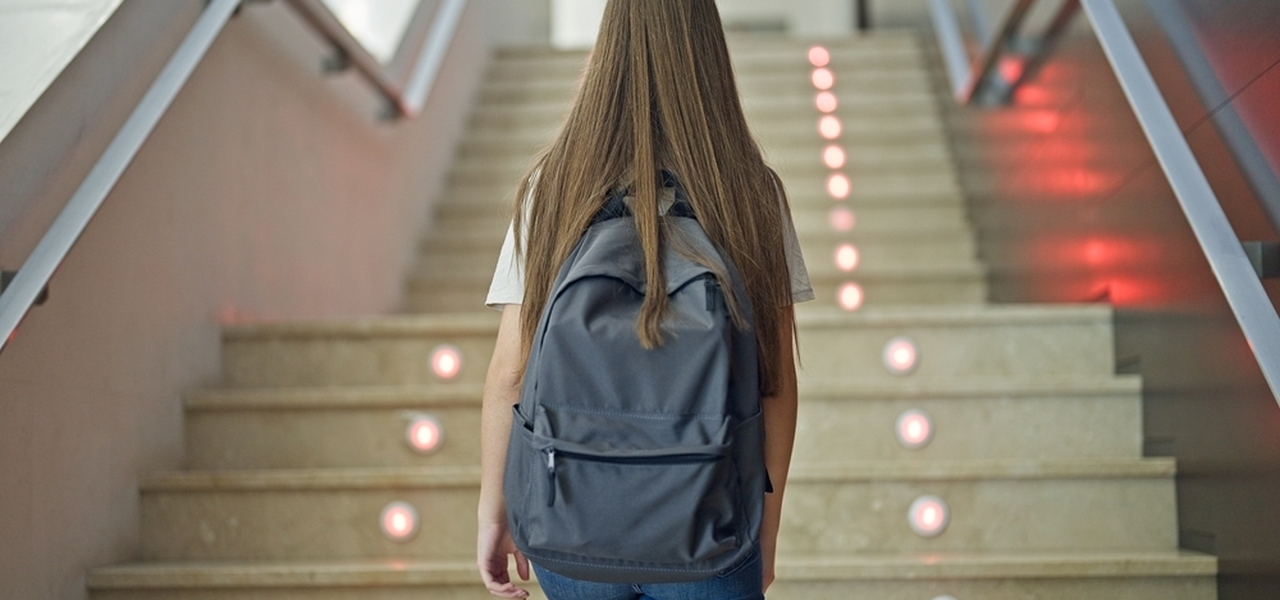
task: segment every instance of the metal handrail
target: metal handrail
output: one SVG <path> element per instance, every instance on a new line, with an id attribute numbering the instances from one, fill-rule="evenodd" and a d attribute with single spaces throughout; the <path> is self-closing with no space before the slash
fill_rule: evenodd
<path id="1" fill-rule="evenodd" d="M 1230 224 L 1219 202 L 1149 70 L 1113 0 L 1078 0 L 1145 134 L 1275 398 L 1280 404 L 1280 319 L 1241 243 Z M 949 6 L 942 10 L 946 0 L 931 0 L 932 15 L 946 63 L 950 65 L 963 62 L 965 56 L 962 41 L 951 34 L 959 30 Z M 1010 10 L 999 31 L 1016 31 L 1027 11 Z M 994 38 L 988 49 L 995 57 L 985 56 L 974 65 L 984 65 L 998 60 L 1006 45 Z M 976 66 L 967 79 L 971 82 L 983 82 L 977 73 L 980 67 Z M 963 89 L 954 72 L 948 69 L 954 89 Z M 1015 8 L 1029 4 L 1029 0 L 1019 0 Z M 970 101 L 975 95 L 970 94 L 961 101 Z"/>
<path id="2" fill-rule="evenodd" d="M 0 292 L 0 353 L 12 341 L 20 324 L 132 160 L 243 0 L 211 0 L 184 40 L 10 282 Z M 317 0 L 289 0 L 290 4 L 324 37 L 334 44 L 394 106 L 400 115 L 414 118 L 422 110 L 466 6 L 466 0 L 443 0 L 437 8 L 434 22 L 406 85 L 401 86 L 377 60 L 347 32 L 329 10 Z"/>

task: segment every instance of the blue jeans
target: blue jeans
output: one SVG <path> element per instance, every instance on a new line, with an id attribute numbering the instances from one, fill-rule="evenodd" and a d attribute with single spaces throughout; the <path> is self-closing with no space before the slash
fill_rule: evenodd
<path id="1" fill-rule="evenodd" d="M 759 546 L 746 559 L 721 574 L 705 580 L 683 583 L 643 584 L 615 584 L 588 582 L 569 578 L 553 573 L 533 564 L 540 585 L 549 600 L 764 600 L 762 562 Z"/>

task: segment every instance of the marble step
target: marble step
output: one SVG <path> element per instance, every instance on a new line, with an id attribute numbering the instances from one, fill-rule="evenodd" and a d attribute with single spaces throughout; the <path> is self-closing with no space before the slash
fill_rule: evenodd
<path id="1" fill-rule="evenodd" d="M 1036 461 L 1013 459 L 997 459 L 982 461 L 874 461 L 795 464 L 789 479 L 779 546 L 779 554 L 837 554 L 867 552 L 1086 551 L 1174 551 L 1178 545 L 1173 461 L 1164 459 L 1092 459 L 1069 461 Z M 949 509 L 949 523 L 941 534 L 929 539 L 911 530 L 908 514 L 913 503 L 926 495 L 942 499 Z"/>
<path id="2" fill-rule="evenodd" d="M 791 207 L 792 219 L 800 240 L 819 239 L 827 240 L 848 239 L 856 241 L 862 236 L 893 235 L 908 239 L 914 236 L 973 236 L 966 208 L 955 203 L 951 197 L 943 201 L 936 203 L 917 202 L 893 204 L 887 203 L 878 204 L 865 202 L 830 203 L 824 206 Z M 835 227 L 842 211 L 848 211 L 854 218 L 851 229 L 843 232 Z"/>
<path id="3" fill-rule="evenodd" d="M 817 600 L 918 600 L 946 596 L 989 600 L 1077 600 L 1081 598 L 1105 598 L 1109 600 L 1213 600 L 1216 596 L 1217 562 L 1213 557 L 1184 551 L 1139 553 L 895 554 L 835 556 L 781 556 L 777 564 L 777 580 L 769 591 L 769 598 Z M 443 562 L 384 560 L 341 562 L 294 562 L 144 563 L 97 569 L 86 580 L 92 600 L 333 600 L 350 598 L 351 589 L 359 588 L 361 597 L 373 600 L 459 600 L 492 598 L 477 582 L 475 566 L 471 561 Z M 537 599 L 542 597 L 535 582 L 520 583 Z"/>
<path id="4" fill-rule="evenodd" d="M 863 162 L 886 156 L 916 153 L 920 145 L 933 145 L 933 152 L 919 157 L 937 157 L 937 148 L 944 148 L 946 143 L 945 132 L 930 115 L 879 117 L 863 115 L 841 116 L 842 132 L 841 144 L 851 153 L 861 153 Z M 559 118 L 535 120 L 532 116 L 526 121 L 474 125 L 459 147 L 459 158 L 506 158 L 505 168 L 523 170 L 531 166 L 537 154 L 553 140 L 561 125 Z M 831 143 L 821 137 L 818 128 L 821 115 L 810 106 L 798 103 L 783 114 L 767 118 L 748 118 L 752 133 L 763 143 L 766 162 L 773 164 L 786 159 L 790 155 L 799 156 L 801 161 L 820 160 L 822 151 Z M 856 162 L 860 157 L 849 157 Z"/>
<path id="5" fill-rule="evenodd" d="M 567 104 L 574 100 L 577 90 L 576 82 L 561 81 L 557 82 L 533 82 L 522 84 L 484 83 L 478 92 L 476 102 L 488 106 L 551 102 Z M 925 79 L 898 81 L 890 80 L 875 82 L 871 86 L 854 78 L 837 78 L 831 90 L 843 102 L 847 101 L 890 102 L 903 101 L 918 101 L 923 98 L 932 98 L 932 84 Z M 739 83 L 741 96 L 762 100 L 804 99 L 806 103 L 811 102 L 817 90 L 806 80 L 779 85 L 764 79 Z"/>
<path id="6" fill-rule="evenodd" d="M 1063 460 L 1101 458 L 1138 458 L 1142 456 L 1141 380 L 1134 376 L 1057 378 L 1047 375 L 1025 379 L 962 379 L 876 384 L 857 379 L 806 376 L 802 370 L 799 380 L 800 403 L 794 459 L 802 463 L 835 460 L 976 460 L 1014 457 L 1042 460 Z M 928 417 L 931 434 L 925 446 L 909 448 L 900 443 L 897 432 L 900 417 L 911 411 L 922 411 Z"/>
<path id="7" fill-rule="evenodd" d="M 834 459 L 889 460 L 990 459 L 1013 456 L 1029 459 L 1134 458 L 1142 456 L 1140 381 L 1135 377 L 1009 380 L 934 380 L 916 386 L 867 384 L 859 380 L 800 377 L 801 399 L 795 461 L 810 462 Z M 443 466 L 479 464 L 479 409 L 482 387 L 471 385 L 442 390 L 416 386 L 272 389 L 201 390 L 186 399 L 186 466 L 190 469 L 274 469 Z M 427 413 L 441 424 L 443 444 L 431 455 L 416 454 L 405 441 L 410 420 Z M 925 447 L 910 450 L 899 443 L 894 431 L 901 414 L 922 409 L 931 419 L 933 435 Z"/>
<path id="8" fill-rule="evenodd" d="M 517 104 L 480 104 L 472 111 L 470 125 L 478 130 L 493 127 L 521 127 L 535 125 L 549 138 L 568 114 L 571 104 L 569 98 L 556 101 L 534 101 Z M 846 127 L 857 127 L 859 119 L 911 122 L 916 119 L 927 118 L 932 123 L 941 123 L 936 99 L 924 94 L 890 101 L 874 97 L 860 96 L 839 97 L 839 106 L 835 114 L 846 120 Z M 750 124 L 778 119 L 788 119 L 803 115 L 817 116 L 814 94 L 806 97 L 770 98 L 746 97 L 742 99 L 744 112 Z"/>
<path id="9" fill-rule="evenodd" d="M 187 396 L 185 404 L 186 467 L 190 469 L 275 469 L 439 466 L 479 464 L 479 409 L 482 392 L 481 385 L 463 385 L 442 389 L 418 386 L 239 389 L 200 390 Z M 439 447 L 424 456 L 408 444 L 409 425 L 426 414 L 440 426 Z"/>
<path id="10" fill-rule="evenodd" d="M 821 177 L 797 177 L 784 182 L 793 210 L 812 209 L 829 209 L 839 203 L 857 210 L 870 205 L 899 207 L 925 204 L 929 205 L 952 204 L 957 207 L 964 207 L 964 200 L 953 173 L 947 172 L 910 176 L 892 174 L 851 178 L 851 191 L 845 201 L 834 201 L 826 190 L 826 179 Z M 442 205 L 455 214 L 502 214 L 510 216 L 518 181 L 512 180 L 480 184 L 451 185 L 442 197 Z"/>
<path id="11" fill-rule="evenodd" d="M 891 272 L 901 269 L 913 269 L 923 267 L 937 267 L 978 268 L 975 257 L 976 251 L 972 238 L 956 236 L 947 238 L 929 239 L 919 236 L 903 239 L 887 236 L 863 236 L 859 243 L 852 244 L 846 240 L 817 239 L 807 238 L 800 242 L 811 278 L 841 278 L 853 276 L 864 270 Z M 435 276 L 449 276 L 457 274 L 484 273 L 492 274 L 498 259 L 501 241 L 500 236 L 496 242 L 485 247 L 438 248 L 420 254 L 410 277 L 414 279 L 429 279 Z M 851 270 L 843 270 L 836 264 L 836 253 L 843 245 L 855 245 L 858 260 Z"/>
<path id="12" fill-rule="evenodd" d="M 483 383 L 496 334 L 499 315 L 496 311 L 474 310 L 465 314 L 376 317 L 231 326 L 224 330 L 222 347 L 225 385 L 229 387 L 288 387 L 419 384 L 441 387 Z M 434 374 L 432 354 L 446 346 L 456 347 L 462 360 L 455 377 L 446 380 Z"/>
<path id="13" fill-rule="evenodd" d="M 869 307 L 856 313 L 802 304 L 797 309 L 801 364 L 805 373 L 814 376 L 862 377 L 867 381 L 908 381 L 940 378 L 1109 376 L 1114 373 L 1112 314 L 1110 307 L 1099 305 L 961 305 L 926 307 Z M 906 335 L 917 345 L 915 370 L 906 375 L 894 375 L 884 366 L 883 353 L 889 341 Z"/>
<path id="14" fill-rule="evenodd" d="M 865 306 L 876 306 L 955 304 L 969 305 L 983 303 L 987 297 L 986 270 L 980 264 L 926 264 L 888 269 L 878 268 L 874 265 L 862 265 L 853 273 L 816 269 L 809 275 L 816 296 L 815 300 L 802 306 L 834 307 L 838 305 L 840 291 L 847 283 L 855 283 L 861 288 Z M 493 273 L 493 266 L 469 271 L 435 272 L 408 280 L 406 295 L 406 311 L 420 313 L 436 311 L 453 312 L 479 309 L 486 297 Z"/>
<path id="15" fill-rule="evenodd" d="M 792 209 L 792 220 L 802 244 L 836 244 L 847 241 L 857 244 L 937 242 L 972 244 L 973 235 L 964 207 L 951 204 L 942 204 L 935 206 L 924 205 L 902 206 L 869 206 L 855 210 L 849 209 L 854 219 L 851 230 L 842 231 L 833 227 L 831 210 L 835 207 Z M 487 214 L 455 214 L 439 214 L 420 243 L 420 252 L 454 251 L 466 249 L 487 250 L 501 246 L 510 224 L 509 211 L 492 210 Z M 472 209 L 460 208 L 459 213 Z"/>
<path id="16" fill-rule="evenodd" d="M 1067 461 L 996 460 L 982 461 L 868 461 L 795 464 L 789 479 L 779 547 L 780 554 L 834 554 L 867 552 L 1082 551 L 1171 551 L 1178 547 L 1172 461 L 1163 459 L 1093 460 Z M 479 468 L 405 468 L 179 472 L 146 476 L 140 483 L 142 514 L 142 556 L 144 560 L 278 560 L 398 558 L 464 560 L 474 555 L 475 525 L 472 517 L 478 497 Z M 950 523 L 940 536 L 919 537 L 908 524 L 908 511 L 914 500 L 933 495 L 949 504 Z M 415 506 L 420 518 L 420 535 L 401 544 L 384 538 L 378 525 L 382 508 L 397 500 Z"/>
<path id="17" fill-rule="evenodd" d="M 1096 305 L 1062 306 L 1014 305 L 990 306 L 870 307 L 855 313 L 802 303 L 797 310 L 804 370 L 810 375 L 860 377 L 870 380 L 899 381 L 928 378 L 1109 375 L 1114 371 L 1110 307 Z M 224 378 L 228 387 L 300 387 L 330 385 L 389 385 L 422 384 L 444 387 L 482 381 L 492 350 L 499 315 L 494 310 L 454 315 L 383 317 L 317 322 L 293 322 L 233 326 L 224 330 Z M 881 355 L 889 339 L 909 335 L 919 347 L 918 368 L 909 376 L 892 375 L 883 367 Z M 441 381 L 431 372 L 431 352 L 445 343 L 459 349 L 463 367 L 455 380 Z M 486 281 L 491 275 L 482 273 L 477 281 Z"/>
<path id="18" fill-rule="evenodd" d="M 952 164 L 949 151 L 940 139 L 933 141 L 900 144 L 896 146 L 871 148 L 856 144 L 844 144 L 845 161 L 838 170 L 856 178 L 887 173 L 909 174 L 913 175 L 952 171 Z M 481 155 L 462 155 L 449 172 L 449 183 L 460 185 L 501 181 L 518 181 L 530 170 L 531 156 L 521 152 Z M 769 163 L 785 180 L 797 176 L 826 177 L 833 169 L 824 163 L 823 154 L 827 147 L 820 144 L 816 147 L 788 147 L 784 150 L 770 154 Z"/>
<path id="19" fill-rule="evenodd" d="M 892 69 L 877 65 L 846 65 L 831 68 L 835 85 L 830 89 L 838 95 L 891 95 L 899 93 L 929 91 L 933 86 L 927 72 L 920 68 Z M 581 71 L 546 72 L 540 77 L 535 69 L 526 74 L 517 76 L 488 77 L 480 90 L 481 98 L 506 98 L 528 93 L 530 98 L 553 100 L 563 98 L 566 91 L 573 92 L 579 85 Z M 736 82 L 741 95 L 755 97 L 766 96 L 781 89 L 805 91 L 812 94 L 817 91 L 811 79 L 813 67 L 805 65 L 778 65 L 767 69 L 754 69 L 737 77 Z"/>

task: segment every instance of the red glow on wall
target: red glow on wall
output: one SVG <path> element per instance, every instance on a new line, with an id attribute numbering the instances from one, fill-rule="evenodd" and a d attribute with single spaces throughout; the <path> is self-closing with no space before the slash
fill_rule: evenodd
<path id="1" fill-rule="evenodd" d="M 1061 124 L 1062 120 L 1061 114 L 1057 110 L 1043 109 L 1038 110 L 1030 110 L 1023 112 L 1020 116 L 1021 125 L 1027 130 L 1035 133 L 1044 134 L 1050 134 L 1057 130 Z"/>
<path id="2" fill-rule="evenodd" d="M 1011 56 L 1005 56 L 999 61 L 998 70 L 1004 81 L 1012 83 L 1018 80 L 1023 74 L 1025 67 L 1025 63 L 1023 59 Z"/>
<path id="3" fill-rule="evenodd" d="M 1042 106 L 1054 104 L 1056 102 L 1056 98 L 1051 90 L 1045 86 L 1032 84 L 1024 84 L 1015 91 L 1013 99 L 1015 104 L 1021 106 Z"/>

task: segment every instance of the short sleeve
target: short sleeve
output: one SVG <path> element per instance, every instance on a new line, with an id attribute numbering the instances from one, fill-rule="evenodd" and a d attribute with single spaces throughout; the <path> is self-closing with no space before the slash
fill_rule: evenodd
<path id="1" fill-rule="evenodd" d="M 522 304 L 524 293 L 524 278 L 523 265 L 516 259 L 514 229 L 513 224 L 508 227 L 500 253 L 495 271 L 486 300 L 486 306 L 500 311 L 504 305 L 512 304 L 517 305 Z"/>
<path id="2" fill-rule="evenodd" d="M 779 196 L 779 204 L 783 219 L 783 234 L 785 246 L 785 256 L 790 278 L 791 299 L 793 304 L 815 300 L 816 296 L 812 287 L 794 223 L 791 215 L 783 203 L 781 194 Z"/>

